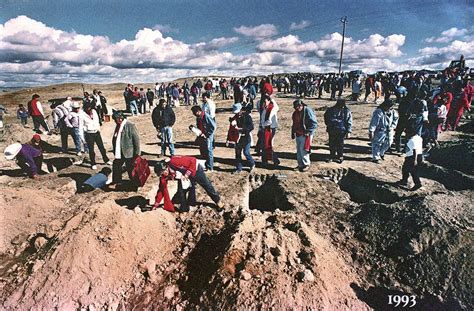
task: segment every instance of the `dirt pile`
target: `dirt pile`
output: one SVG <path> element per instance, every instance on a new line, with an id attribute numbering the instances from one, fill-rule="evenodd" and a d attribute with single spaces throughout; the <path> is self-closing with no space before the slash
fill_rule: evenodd
<path id="1" fill-rule="evenodd" d="M 55 235 L 45 235 L 43 242 L 18 268 L 13 270 L 14 280 L 17 284 L 16 288 L 5 288 L 12 293 L 4 303 L 5 308 L 14 309 L 19 305 L 23 309 L 75 309 L 86 306 L 106 307 L 117 308 L 124 295 L 133 284 L 134 280 L 145 274 L 151 278 L 156 277 L 156 266 L 168 261 L 173 247 L 172 241 L 176 234 L 176 227 L 172 215 L 161 210 L 146 215 L 138 211 L 126 210 L 109 201 L 105 201 L 77 214 L 67 221 Z"/>

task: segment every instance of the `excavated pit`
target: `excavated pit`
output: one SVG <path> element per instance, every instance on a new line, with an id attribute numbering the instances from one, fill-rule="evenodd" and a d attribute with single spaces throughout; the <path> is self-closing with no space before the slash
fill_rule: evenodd
<path id="1" fill-rule="evenodd" d="M 248 191 L 247 189 L 248 195 L 244 196 L 245 198 L 244 206 L 247 207 L 251 210 L 258 210 L 264 212 L 273 212 L 277 210 L 284 211 L 290 211 L 296 207 L 288 201 L 287 192 L 282 184 L 282 181 L 281 177 L 274 175 L 251 175 L 249 178 Z"/>

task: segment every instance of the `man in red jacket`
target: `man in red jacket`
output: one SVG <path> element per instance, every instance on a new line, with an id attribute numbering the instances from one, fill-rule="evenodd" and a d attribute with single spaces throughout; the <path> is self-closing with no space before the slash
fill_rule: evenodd
<path id="1" fill-rule="evenodd" d="M 38 94 L 34 94 L 33 96 L 32 94 L 32 99 L 28 104 L 28 111 L 32 118 L 34 126 L 34 130 L 35 132 L 40 134 L 42 133 L 39 128 L 41 126 L 49 133 L 47 134 L 52 134 L 48 125 L 45 121 L 44 114 L 41 102 L 39 101 L 40 97 Z"/>
<path id="2" fill-rule="evenodd" d="M 196 205 L 196 200 L 195 187 L 196 183 L 203 187 L 206 192 L 210 197 L 219 209 L 223 208 L 219 193 L 215 189 L 207 177 L 202 166 L 195 157 L 189 156 L 172 156 L 168 162 L 164 161 L 159 161 L 155 167 L 155 173 L 161 177 L 166 177 L 169 179 L 178 179 L 178 194 L 181 204 L 180 211 L 189 211 L 189 205 L 193 206 Z M 187 200 L 186 198 L 183 183 L 190 181 L 189 194 Z"/>

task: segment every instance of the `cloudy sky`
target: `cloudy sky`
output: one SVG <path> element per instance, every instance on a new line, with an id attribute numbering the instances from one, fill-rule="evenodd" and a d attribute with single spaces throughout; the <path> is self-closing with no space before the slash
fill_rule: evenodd
<path id="1" fill-rule="evenodd" d="M 282 1 L 178 0 L 0 0 L 0 87 L 39 85 L 67 82 L 152 82 L 197 75 L 226 74 L 243 76 L 248 74 L 304 71 L 323 72 L 337 71 L 342 34 L 341 17 L 348 16 L 344 47 L 343 70 L 363 69 L 366 73 L 378 70 L 402 70 L 408 68 L 443 68 L 452 59 L 464 54 L 468 60 L 468 65 L 474 66 L 470 61 L 474 57 L 473 30 L 474 5 L 472 0 L 443 0 L 327 1 L 286 0 Z"/>

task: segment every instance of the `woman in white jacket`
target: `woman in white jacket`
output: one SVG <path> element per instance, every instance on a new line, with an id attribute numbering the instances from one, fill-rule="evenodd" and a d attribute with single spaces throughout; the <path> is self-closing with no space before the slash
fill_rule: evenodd
<path id="1" fill-rule="evenodd" d="M 81 119 L 82 123 L 82 127 L 85 135 L 85 139 L 89 150 L 89 156 L 91 164 L 92 169 L 97 169 L 95 158 L 94 144 L 97 144 L 105 164 L 111 165 L 112 163 L 107 156 L 106 151 L 104 147 L 102 138 L 100 132 L 100 125 L 99 118 L 97 113 L 90 104 L 86 104 L 83 108 L 82 118 Z"/>

